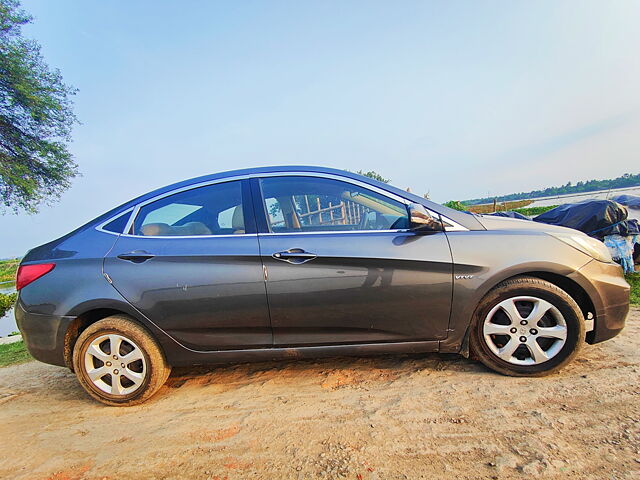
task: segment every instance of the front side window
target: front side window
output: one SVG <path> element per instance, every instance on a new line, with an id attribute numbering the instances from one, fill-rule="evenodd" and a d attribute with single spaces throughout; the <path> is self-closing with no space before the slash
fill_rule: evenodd
<path id="1" fill-rule="evenodd" d="M 245 233 L 242 199 L 241 181 L 232 181 L 195 188 L 165 197 L 141 207 L 133 224 L 133 234 L 143 236 L 189 236 L 239 234 Z"/>
<path id="2" fill-rule="evenodd" d="M 410 227 L 406 206 L 402 203 L 362 187 L 350 183 L 332 179 L 300 176 L 267 177 L 261 180 L 264 205 L 271 232 L 306 232 L 404 229 Z"/>

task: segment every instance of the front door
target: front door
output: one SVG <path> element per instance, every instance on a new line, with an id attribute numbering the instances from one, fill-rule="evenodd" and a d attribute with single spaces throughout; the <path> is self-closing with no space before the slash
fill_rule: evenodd
<path id="1" fill-rule="evenodd" d="M 260 203 L 256 203 L 257 217 L 264 211 L 267 231 L 259 235 L 262 258 L 267 271 L 267 291 L 275 346 L 290 346 L 433 340 L 446 339 L 452 295 L 452 259 L 446 236 L 443 232 L 421 235 L 410 232 L 406 205 L 398 199 L 350 182 L 330 178 L 307 176 L 264 177 L 254 185 L 254 195 L 260 196 Z"/>
<path id="2" fill-rule="evenodd" d="M 111 279 L 115 288 L 136 308 L 180 343 L 195 350 L 218 350 L 272 346 L 272 336 L 266 299 L 264 278 L 247 181 L 237 180 L 203 186 L 164 196 L 141 206 L 129 233 L 120 236 L 105 260 L 104 269 Z"/>

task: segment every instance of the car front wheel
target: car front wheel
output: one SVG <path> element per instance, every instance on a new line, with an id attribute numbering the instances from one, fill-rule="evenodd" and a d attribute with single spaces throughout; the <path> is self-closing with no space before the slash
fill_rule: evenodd
<path id="1" fill-rule="evenodd" d="M 73 365 L 79 382 L 91 397 L 105 404 L 113 406 L 130 406 L 144 402 L 159 390 L 166 380 L 171 370 L 155 340 L 145 329 L 127 317 L 116 315 L 101 320 L 91 325 L 81 333 L 75 345 L 73 355 Z"/>
<path id="2" fill-rule="evenodd" d="M 570 362 L 577 354 L 585 339 L 585 327 L 581 310 L 571 296 L 555 285 L 542 279 L 531 277 L 517 277 L 503 282 L 489 292 L 477 307 L 471 327 L 470 345 L 473 357 L 479 360 L 488 367 L 501 373 L 514 376 L 542 376 L 555 372 Z"/>

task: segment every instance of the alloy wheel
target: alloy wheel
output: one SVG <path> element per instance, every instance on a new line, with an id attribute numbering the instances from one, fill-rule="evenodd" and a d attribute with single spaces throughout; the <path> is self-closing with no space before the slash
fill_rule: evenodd
<path id="1" fill-rule="evenodd" d="M 518 296 L 503 300 L 492 308 L 484 320 L 483 329 L 484 340 L 492 353 L 502 360 L 512 364 L 521 365 L 536 365 L 547 361 L 554 357 L 562 350 L 567 338 L 567 324 L 559 309 L 544 299 L 532 296 Z"/>
<path id="2" fill-rule="evenodd" d="M 111 333 L 98 336 L 90 342 L 84 356 L 84 364 L 86 373 L 91 382 L 99 389 L 108 394 L 122 396 L 132 394 L 143 385 L 147 372 L 147 365 L 142 350 L 130 339 L 118 334 Z"/>

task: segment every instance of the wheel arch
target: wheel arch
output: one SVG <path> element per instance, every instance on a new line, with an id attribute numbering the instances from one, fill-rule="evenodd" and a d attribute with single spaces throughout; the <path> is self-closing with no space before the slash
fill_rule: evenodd
<path id="1" fill-rule="evenodd" d="M 108 302 L 104 304 L 93 305 L 79 313 L 69 325 L 65 333 L 64 340 L 64 361 L 66 366 L 73 372 L 73 351 L 77 340 L 81 333 L 91 325 L 102 319 L 115 315 L 121 315 L 125 316 L 149 332 L 149 333 L 156 341 L 166 359 L 165 347 L 156 333 L 142 320 L 132 310 L 128 305 L 114 304 Z"/>
<path id="2" fill-rule="evenodd" d="M 547 271 L 535 271 L 524 271 L 490 283 L 492 285 L 485 289 L 480 297 L 479 303 L 488 294 L 501 283 L 519 277 L 532 277 L 547 281 L 560 288 L 566 292 L 577 304 L 580 308 L 585 320 L 589 318 L 589 314 L 591 314 L 591 318 L 595 318 L 596 311 L 593 302 L 587 292 L 578 283 L 564 275 Z M 472 317 L 468 320 L 459 353 L 467 359 L 469 356 L 469 339 L 471 324 L 473 319 Z M 477 310 L 474 307 L 473 312 Z"/>
<path id="3" fill-rule="evenodd" d="M 563 290 L 573 298 L 580 308 L 585 319 L 588 319 L 590 313 L 594 318 L 596 312 L 594 304 L 591 298 L 585 290 L 575 281 L 568 277 L 554 273 L 541 271 L 541 272 L 533 271 L 519 276 L 529 276 L 539 278 L 555 285 Z"/>

